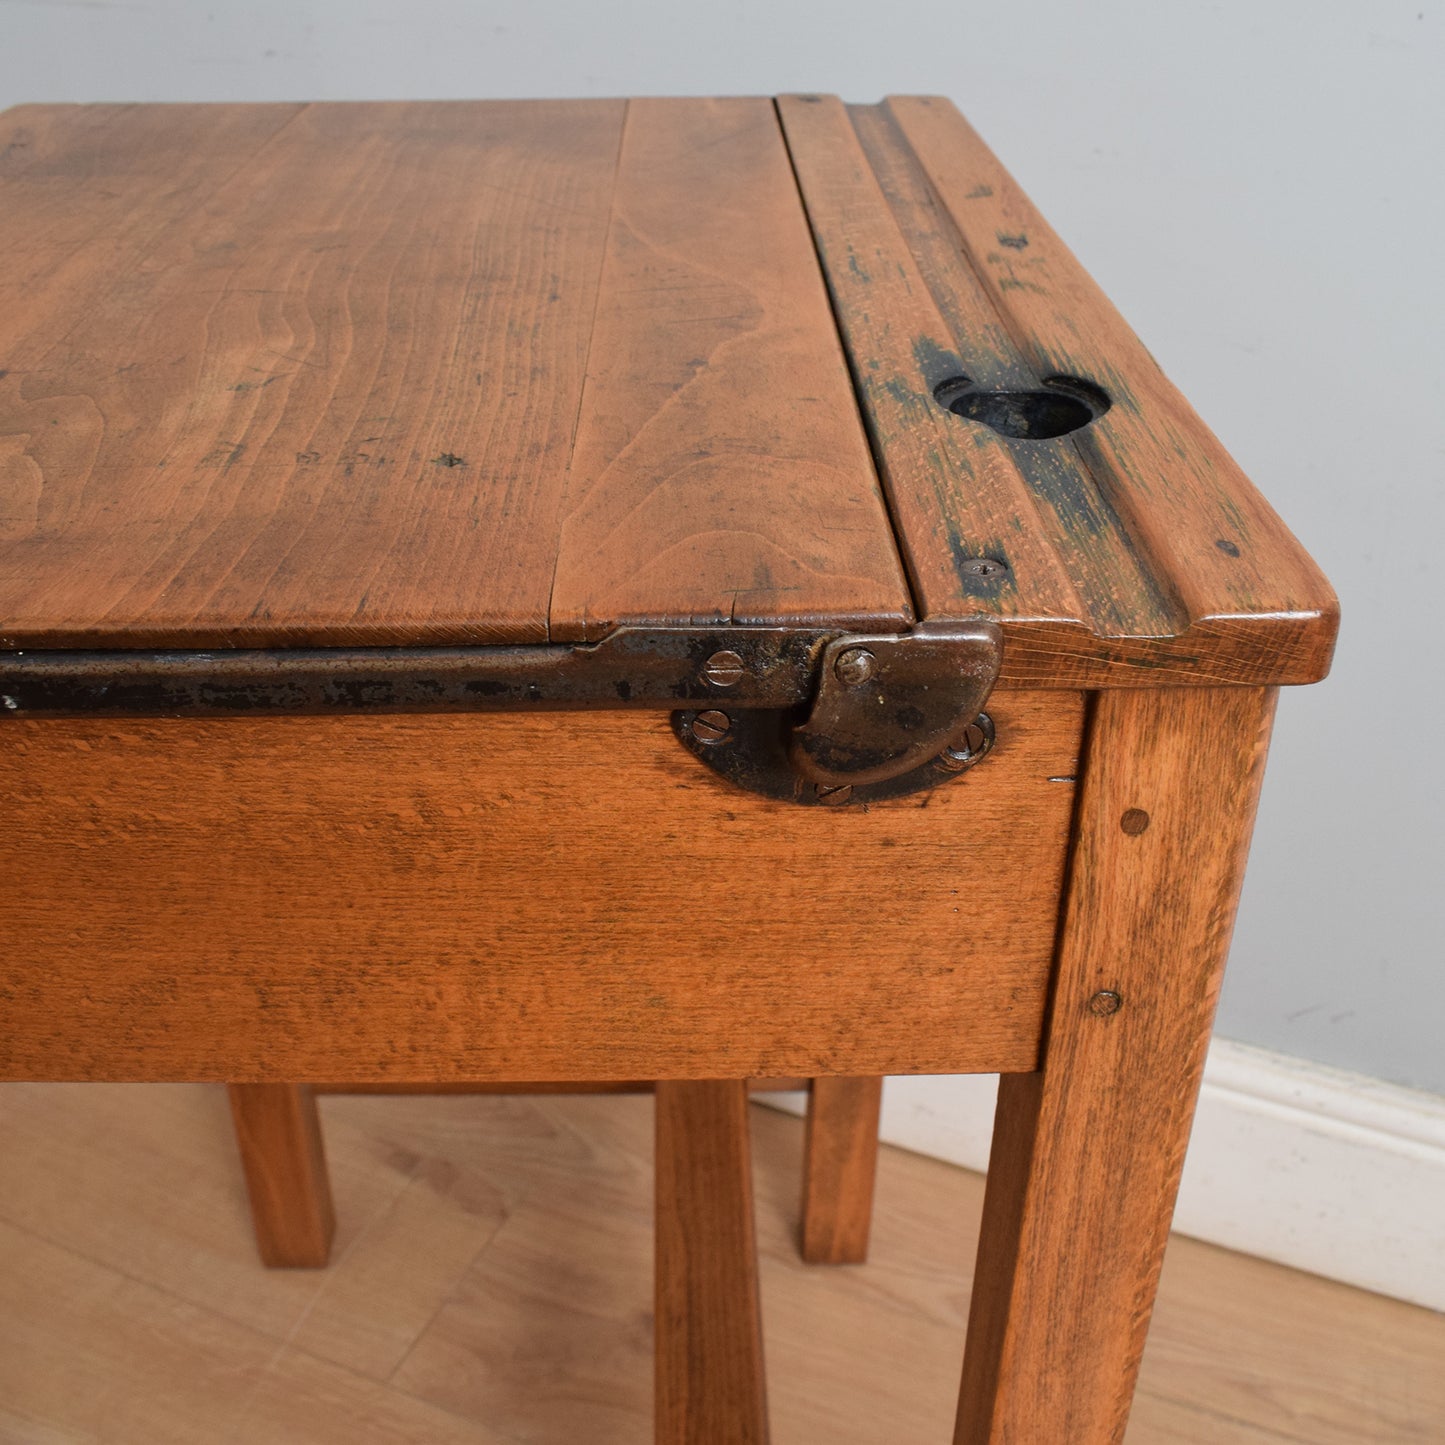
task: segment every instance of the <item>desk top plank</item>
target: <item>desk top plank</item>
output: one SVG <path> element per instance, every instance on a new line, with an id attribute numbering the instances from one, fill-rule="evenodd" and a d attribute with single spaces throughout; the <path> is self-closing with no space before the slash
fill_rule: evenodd
<path id="1" fill-rule="evenodd" d="M 984 427 L 960 428 L 956 416 L 946 420 L 964 432 L 977 450 L 1003 452 L 1018 472 L 1059 565 L 1068 570 L 1083 607 L 1082 620 L 1099 632 L 1136 635 L 1167 634 L 1187 621 L 1179 602 L 1161 589 L 1104 496 L 1080 468 L 1077 450 L 1069 437 L 1021 445 Z M 1026 390 L 1038 386 L 1038 376 L 959 248 L 948 215 L 939 211 L 929 179 L 880 106 L 852 106 L 848 113 L 887 203 L 897 217 L 921 277 L 944 322 L 963 373 L 983 389 Z"/>
<path id="2" fill-rule="evenodd" d="M 552 638 L 571 641 L 596 636 L 613 623 L 806 624 L 827 621 L 894 631 L 912 619 L 909 593 L 773 103 L 765 98 L 706 100 L 640 99 L 629 103 L 598 308 L 569 475 L 551 610 Z"/>
<path id="3" fill-rule="evenodd" d="M 1327 671 L 1337 627 L 1337 601 L 1320 571 L 1162 373 L 1138 339 L 948 101 L 920 97 L 846 108 L 828 96 L 781 97 L 781 114 L 889 495 L 899 537 L 927 618 L 997 616 L 1005 631 L 1004 679 L 1024 686 L 1309 683 Z M 941 384 L 967 376 L 979 393 L 1035 391 L 1059 375 L 1100 387 L 1111 404 L 1090 423 L 1064 435 L 1000 431 L 949 410 L 937 396 Z M 980 555 L 1002 561 L 1003 569 L 978 569 Z"/>
<path id="4" fill-rule="evenodd" d="M 901 97 L 885 104 L 927 173 L 981 282 L 1008 317 L 1011 331 L 1041 375 L 1060 373 L 1096 378 L 1114 401 L 1107 414 L 1073 438 L 1086 466 L 1149 557 L 1154 570 L 1180 598 L 1201 633 L 1256 617 L 1264 622 L 1256 631 L 1261 649 L 1293 648 L 1296 662 L 1311 681 L 1327 666 L 1335 635 L 1337 607 L 1333 593 L 1315 563 L 1162 371 L 1128 324 L 953 105 L 932 97 Z"/>
<path id="5" fill-rule="evenodd" d="M 824 620 L 898 627 L 911 616 L 909 597 L 773 110 L 767 101 L 640 102 L 623 151 L 624 101 L 25 108 L 0 119 L 0 241 L 9 262 L 0 299 L 0 647 L 188 647 L 543 642 L 555 599 L 562 636 L 580 637 L 626 620 Z"/>
<path id="6" fill-rule="evenodd" d="M 86 107 L 14 111 L 3 128 L 13 156 L 36 128 L 48 135 L 47 158 L 25 165 L 0 190 L 0 245 L 10 261 L 0 294 L 0 435 L 6 448 L 4 545 L 0 553 L 0 629 L 7 645 L 213 646 L 542 640 L 559 491 L 575 418 L 620 134 L 621 102 L 480 105 L 321 105 L 306 107 L 133 107 L 94 117 Z M 242 120 L 263 133 L 260 143 L 240 144 Z"/>
<path id="7" fill-rule="evenodd" d="M 832 97 L 792 97 L 778 102 L 797 175 L 854 370 L 855 385 L 871 422 L 875 445 L 915 590 L 925 617 L 957 615 L 963 602 L 973 603 L 972 612 L 1005 618 L 1079 616 L 1085 607 L 1052 539 L 1045 534 L 1019 468 L 1007 449 L 961 428 L 918 382 L 921 370 L 939 369 L 938 380 L 959 369 L 949 333 L 841 103 Z M 1008 574 L 973 575 L 970 565 L 1001 557 L 1011 563 Z"/>

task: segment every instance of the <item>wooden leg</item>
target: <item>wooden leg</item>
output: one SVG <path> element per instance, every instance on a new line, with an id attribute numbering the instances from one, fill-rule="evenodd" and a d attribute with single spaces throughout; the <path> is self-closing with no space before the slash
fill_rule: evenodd
<path id="1" fill-rule="evenodd" d="M 273 1267 L 321 1267 L 327 1263 L 334 1227 L 334 1214 L 316 1104 L 310 1087 L 290 1085 L 229 1085 L 235 1128 L 250 1199 L 258 1249 L 263 1263 Z"/>
<path id="2" fill-rule="evenodd" d="M 744 1081 L 659 1082 L 656 1087 L 656 1320 L 655 1445 L 766 1445 L 768 1435 L 747 1115 L 748 1091 Z"/>
<path id="3" fill-rule="evenodd" d="M 878 1129 L 882 1079 L 878 1077 L 814 1078 L 808 1102 L 801 1237 L 803 1258 L 810 1263 L 861 1263 L 867 1258 L 878 1147 Z"/>
<path id="4" fill-rule="evenodd" d="M 1040 1071 L 1001 1079 L 955 1445 L 1049 1442 L 1115 1445 L 1123 1436 L 1163 1255 L 1233 920 L 1266 751 L 1275 695 L 1261 689 L 1175 690 L 1100 693 L 1093 716 L 1055 984 Z"/>

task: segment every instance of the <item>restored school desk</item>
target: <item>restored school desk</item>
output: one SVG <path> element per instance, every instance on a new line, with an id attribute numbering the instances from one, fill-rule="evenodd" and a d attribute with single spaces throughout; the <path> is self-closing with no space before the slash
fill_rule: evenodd
<path id="1" fill-rule="evenodd" d="M 956 1441 L 1083 1445 L 1120 1439 L 1149 1316 L 1248 844 L 1276 687 L 1324 675 L 1337 623 L 1329 585 L 952 106 L 920 97 L 861 107 L 801 95 L 769 99 L 326 105 L 21 107 L 0 119 L 0 781 L 6 946 L 0 958 L 0 1078 L 258 1083 L 659 1079 L 658 1440 L 719 1444 L 765 1438 L 742 1105 L 749 1077 L 1003 1072 Z"/>

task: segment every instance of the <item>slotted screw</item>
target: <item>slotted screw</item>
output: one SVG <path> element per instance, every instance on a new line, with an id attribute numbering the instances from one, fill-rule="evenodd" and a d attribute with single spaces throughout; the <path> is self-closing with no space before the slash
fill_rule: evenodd
<path id="1" fill-rule="evenodd" d="M 980 714 L 979 719 L 967 725 L 944 749 L 935 762 L 935 766 L 946 772 L 958 773 L 973 765 L 990 751 L 993 739 L 991 734 L 992 726 L 986 714 Z"/>
<path id="2" fill-rule="evenodd" d="M 730 650 L 722 650 L 712 655 L 705 664 L 703 675 L 710 684 L 720 688 L 732 687 L 745 676 L 746 670 L 742 659 L 738 653 Z"/>
<path id="3" fill-rule="evenodd" d="M 696 714 L 692 722 L 692 734 L 698 741 L 710 743 L 720 741 L 728 735 L 731 727 L 731 720 L 727 714 L 719 710 L 708 710 Z"/>
<path id="4" fill-rule="evenodd" d="M 820 803 L 831 806 L 845 805 L 850 799 L 853 791 L 852 785 L 848 784 L 836 785 L 816 784 L 816 795 Z"/>

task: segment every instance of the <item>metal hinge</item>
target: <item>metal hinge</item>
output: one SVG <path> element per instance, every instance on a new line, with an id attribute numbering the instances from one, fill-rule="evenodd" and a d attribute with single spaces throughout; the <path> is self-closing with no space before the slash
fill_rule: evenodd
<path id="1" fill-rule="evenodd" d="M 989 751 L 994 731 L 982 708 L 998 674 L 1002 634 L 992 621 L 920 625 L 905 634 L 855 635 L 820 629 L 621 627 L 596 643 L 440 648 L 288 649 L 262 651 L 22 652 L 0 654 L 0 717 L 165 716 L 488 711 L 619 708 L 669 710 L 678 738 L 711 769 L 742 787 L 777 798 L 832 805 L 916 791 L 952 777 Z"/>

